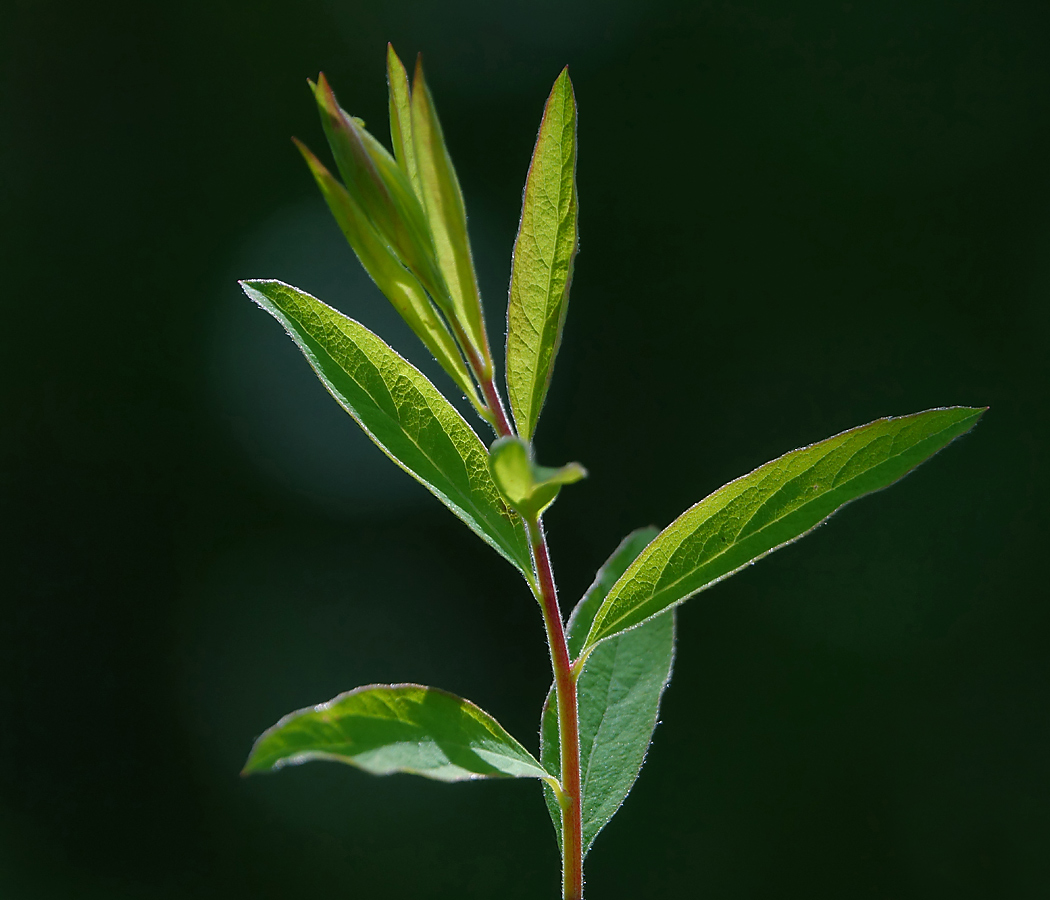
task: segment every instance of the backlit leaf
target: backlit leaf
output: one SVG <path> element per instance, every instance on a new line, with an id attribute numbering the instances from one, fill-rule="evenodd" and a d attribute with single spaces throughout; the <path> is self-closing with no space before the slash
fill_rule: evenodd
<path id="1" fill-rule="evenodd" d="M 446 782 L 502 777 L 550 778 L 531 754 L 490 716 L 471 702 L 449 693 L 420 685 L 367 685 L 342 694 L 325 703 L 288 714 L 257 739 L 242 774 L 270 771 L 316 759 L 347 763 L 377 776 L 404 772 Z"/>
<path id="2" fill-rule="evenodd" d="M 422 203 L 422 192 L 412 136 L 411 117 L 411 100 L 407 73 L 404 66 L 394 50 L 392 44 L 388 43 L 387 64 L 388 70 L 389 112 L 392 142 L 396 159 L 408 177 L 414 191 Z"/>
<path id="3" fill-rule="evenodd" d="M 439 267 L 451 298 L 455 318 L 460 324 L 479 358 L 481 365 L 478 375 L 483 378 L 491 375 L 491 356 L 485 331 L 481 301 L 468 237 L 465 207 L 458 179 L 445 143 L 435 107 L 424 77 L 421 62 L 417 61 L 411 95 L 412 117 L 412 134 L 424 203 Z"/>
<path id="4" fill-rule="evenodd" d="M 386 148 L 354 117 L 341 108 L 328 82 L 322 73 L 314 90 L 323 126 L 345 188 L 400 260 L 415 274 L 439 307 L 449 315 L 453 312 L 438 265 L 425 212 L 410 183 L 409 178 Z"/>
<path id="5" fill-rule="evenodd" d="M 331 395 L 351 414 L 371 439 L 393 460 L 432 492 L 477 534 L 510 561 L 531 582 L 531 556 L 522 520 L 506 507 L 489 473 L 487 450 L 472 429 L 427 378 L 364 326 L 294 287 L 272 280 L 254 280 L 241 283 L 248 296 L 283 324 Z"/>
<path id="6" fill-rule="evenodd" d="M 647 547 L 612 588 L 597 613 L 583 650 L 648 620 L 752 562 L 808 533 L 846 503 L 892 484 L 974 425 L 985 410 L 953 406 L 896 418 L 884 418 L 785 455 L 728 484 L 686 511 Z"/>
<path id="7" fill-rule="evenodd" d="M 660 700 L 671 675 L 674 654 L 675 626 L 673 610 L 631 631 L 605 641 L 591 653 L 577 683 L 581 752 L 583 849 L 586 855 L 598 833 L 618 810 L 638 777 L 658 719 Z M 571 656 L 578 655 L 596 611 L 619 576 L 657 534 L 655 527 L 637 530 L 625 539 L 598 573 L 594 583 L 574 609 L 566 628 Z M 544 707 L 541 723 L 541 762 L 551 774 L 560 775 L 560 748 L 555 697 L 553 687 Z M 547 804 L 561 845 L 561 812 L 553 790 L 545 788 Z"/>
<path id="8" fill-rule="evenodd" d="M 572 86 L 566 68 L 556 81 L 546 104 L 526 182 L 519 230 L 514 249 L 509 297 L 506 361 L 508 394 L 518 431 L 526 441 L 531 441 L 549 385 L 565 319 L 574 260 L 577 251 L 576 130 L 576 108 Z"/>
<path id="9" fill-rule="evenodd" d="M 308 148 L 296 141 L 337 223 L 368 274 L 419 338 L 478 410 L 484 409 L 472 379 L 457 345 L 415 276 L 402 265 L 357 203 Z"/>

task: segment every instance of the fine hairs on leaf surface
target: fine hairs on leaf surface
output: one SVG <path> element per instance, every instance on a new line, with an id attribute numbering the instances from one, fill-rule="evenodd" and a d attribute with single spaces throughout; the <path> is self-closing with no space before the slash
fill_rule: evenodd
<path id="1" fill-rule="evenodd" d="M 387 48 L 391 151 L 341 106 L 323 74 L 310 84 L 340 180 L 305 144 L 295 141 L 340 230 L 369 275 L 473 407 L 486 441 L 425 376 L 365 326 L 295 287 L 268 278 L 241 281 L 245 293 L 282 325 L 332 396 L 391 460 L 412 476 L 521 573 L 541 611 L 554 680 L 541 712 L 539 759 L 475 704 L 436 688 L 412 684 L 362 686 L 281 719 L 258 738 L 244 768 L 245 775 L 314 760 L 339 761 L 376 775 L 407 773 L 447 782 L 493 778 L 534 778 L 542 783 L 562 858 L 562 899 L 582 900 L 584 857 L 632 790 L 646 758 L 675 660 L 675 607 L 751 563 L 809 533 L 846 504 L 896 482 L 976 424 L 985 409 L 954 406 L 877 420 L 783 455 L 715 491 L 662 530 L 643 527 L 624 538 L 566 620 L 560 610 L 542 519 L 565 488 L 587 476 L 582 465 L 540 466 L 533 441 L 561 342 L 577 249 L 577 107 L 567 68 L 558 75 L 544 108 L 525 187 L 509 290 L 505 386 L 495 376 L 469 240 L 465 203 L 420 60 L 411 79 L 391 45 Z"/>

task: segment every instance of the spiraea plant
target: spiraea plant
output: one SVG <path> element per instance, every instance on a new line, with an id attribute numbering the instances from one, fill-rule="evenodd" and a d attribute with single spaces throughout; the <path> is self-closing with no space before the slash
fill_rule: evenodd
<path id="1" fill-rule="evenodd" d="M 540 714 L 540 747 L 535 755 L 476 704 L 432 686 L 378 683 L 356 688 L 323 703 L 287 715 L 258 738 L 244 768 L 249 774 L 313 760 L 344 762 L 376 775 L 405 772 L 447 782 L 487 778 L 533 778 L 542 784 L 563 858 L 563 900 L 583 897 L 583 858 L 633 786 L 646 755 L 674 659 L 676 606 L 767 554 L 807 534 L 845 504 L 899 479 L 975 424 L 985 410 L 955 406 L 875 421 L 779 457 L 703 498 L 663 530 L 641 529 L 624 538 L 566 619 L 561 612 L 542 519 L 563 488 L 587 475 L 576 462 L 553 469 L 537 464 L 533 440 L 560 345 L 577 247 L 577 111 L 568 71 L 560 73 L 546 102 L 526 183 L 512 266 L 507 319 L 505 387 L 510 416 L 496 377 L 469 243 L 464 201 L 420 63 L 410 84 L 402 61 L 387 47 L 391 152 L 354 117 L 343 110 L 323 75 L 310 85 L 340 178 L 296 141 L 336 221 L 367 272 L 467 399 L 493 439 L 487 443 L 428 379 L 368 328 L 294 287 L 272 279 L 241 282 L 247 295 L 282 324 L 330 393 L 381 449 L 520 572 L 543 617 L 554 679 Z"/>

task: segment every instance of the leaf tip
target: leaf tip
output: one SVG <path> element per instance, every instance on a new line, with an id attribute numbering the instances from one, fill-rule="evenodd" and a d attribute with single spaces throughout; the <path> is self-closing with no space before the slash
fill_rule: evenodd
<path id="1" fill-rule="evenodd" d="M 263 769 L 259 766 L 254 747 L 246 760 L 239 774 L 240 778 L 244 778 L 257 773 Z"/>
<path id="2" fill-rule="evenodd" d="M 562 468 L 564 483 L 569 484 L 574 483 L 589 477 L 589 472 L 583 465 L 577 462 L 572 462 L 567 464 Z"/>
<path id="3" fill-rule="evenodd" d="M 326 113 L 334 118 L 339 118 L 340 109 L 337 99 L 329 82 L 322 71 L 318 77 L 317 85 L 314 91 L 314 95 L 318 104 Z"/>
<path id="4" fill-rule="evenodd" d="M 413 92 L 422 88 L 425 92 L 426 88 L 423 64 L 423 53 L 419 52 L 416 58 L 413 74 Z"/>
<path id="5" fill-rule="evenodd" d="M 314 153 L 301 141 L 297 138 L 293 136 L 291 140 L 300 153 L 315 176 L 320 174 L 327 175 L 328 173 L 327 169 L 320 161 Z"/>

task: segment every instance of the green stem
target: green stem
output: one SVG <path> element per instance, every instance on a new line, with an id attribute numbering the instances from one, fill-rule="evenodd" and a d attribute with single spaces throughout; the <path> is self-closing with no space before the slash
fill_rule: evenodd
<path id="1" fill-rule="evenodd" d="M 581 780 L 577 691 L 556 592 L 556 588 L 545 536 L 540 521 L 526 521 L 540 589 L 540 599 L 549 645 L 556 690 L 561 757 L 561 773 L 562 796 L 560 800 L 562 818 L 563 900 L 583 900 Z"/>

